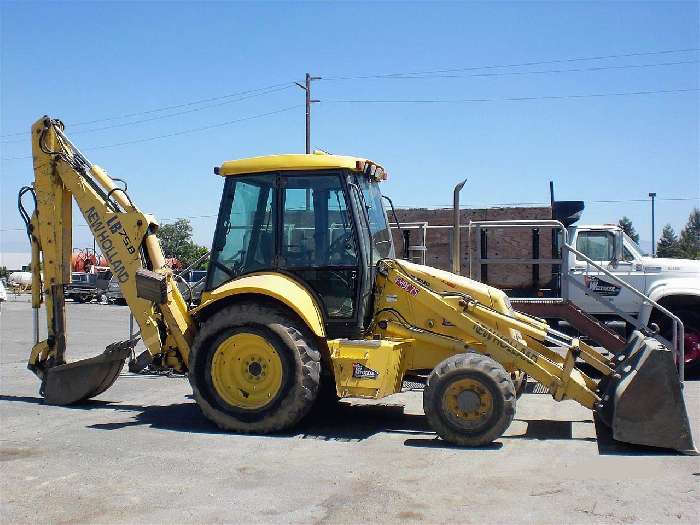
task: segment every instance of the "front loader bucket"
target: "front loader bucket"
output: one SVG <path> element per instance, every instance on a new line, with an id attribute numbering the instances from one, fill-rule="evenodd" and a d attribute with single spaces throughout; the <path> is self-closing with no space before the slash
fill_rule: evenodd
<path id="1" fill-rule="evenodd" d="M 126 358 L 129 357 L 137 340 L 128 340 L 110 344 L 103 353 L 95 357 L 53 367 L 47 369 L 42 385 L 41 392 L 47 403 L 54 405 L 70 405 L 96 396 L 108 389 L 116 380 L 122 369 Z"/>
<path id="2" fill-rule="evenodd" d="M 599 387 L 602 397 L 602 404 L 597 410 L 598 415 L 612 430 L 613 438 L 619 441 L 649 446 L 673 449 L 689 454 L 696 454 L 681 387 L 672 352 L 655 339 L 635 331 L 622 354 L 618 356 L 614 374 L 601 380 Z"/>

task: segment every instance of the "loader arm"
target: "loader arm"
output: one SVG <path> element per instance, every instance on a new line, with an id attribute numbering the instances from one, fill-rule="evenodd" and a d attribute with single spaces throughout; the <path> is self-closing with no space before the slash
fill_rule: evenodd
<path id="1" fill-rule="evenodd" d="M 522 371 L 544 386 L 556 401 L 571 399 L 592 410 L 613 429 L 614 438 L 633 443 L 672 448 L 686 452 L 695 452 L 689 423 L 671 351 L 662 346 L 648 334 L 636 333 L 622 353 L 610 361 L 584 342 L 553 330 L 542 320 L 513 311 L 505 294 L 501 291 L 478 282 L 437 269 L 397 260 L 380 261 L 375 295 L 375 314 L 370 335 L 375 339 L 410 342 L 403 351 L 402 372 L 408 373 L 432 368 L 436 362 L 455 354 L 473 351 L 490 356 L 509 372 Z M 602 377 L 595 379 L 579 369 L 582 360 Z"/>
<path id="2" fill-rule="evenodd" d="M 614 373 L 608 362 L 597 352 L 579 340 L 567 338 L 558 341 L 561 354 L 543 345 L 548 340 L 554 340 L 552 332 L 544 322 L 508 310 L 506 305 L 499 307 L 498 298 L 476 298 L 475 290 L 488 290 L 492 293 L 500 292 L 475 282 L 478 287 L 469 294 L 457 284 L 462 278 L 434 269 L 397 261 L 382 262 L 384 276 L 377 281 L 381 289 L 375 324 L 384 337 L 416 340 L 415 351 L 408 354 L 406 368 L 415 370 L 430 367 L 429 353 L 445 346 L 453 347 L 456 341 L 463 351 L 469 349 L 490 355 L 508 371 L 523 371 L 547 388 L 556 400 L 573 399 L 591 410 L 601 400 L 595 392 L 596 382 L 573 366 L 576 358 L 582 358 L 606 376 Z M 441 291 L 445 286 L 448 279 L 455 280 L 451 290 Z M 489 299 L 496 303 L 496 308 L 488 303 Z M 385 303 L 387 295 L 393 302 Z"/>
<path id="3" fill-rule="evenodd" d="M 32 140 L 34 184 L 20 192 L 20 207 L 24 218 L 29 220 L 28 231 L 32 245 L 32 305 L 35 310 L 35 343 L 27 366 L 42 379 L 45 395 L 54 390 L 48 383 L 52 375 L 73 370 L 71 381 L 85 381 L 86 394 L 96 395 L 89 378 L 77 379 L 79 362 L 66 365 L 66 328 L 64 286 L 70 282 L 72 242 L 72 199 L 76 202 L 120 286 L 122 293 L 140 329 L 140 335 L 151 357 L 159 356 L 170 366 L 179 369 L 186 368 L 194 327 L 185 302 L 174 282 L 172 271 L 164 266 L 163 253 L 155 233 L 158 225 L 153 217 L 140 211 L 127 194 L 125 182 L 123 188 L 101 168 L 90 163 L 63 133 L 62 122 L 44 117 L 32 125 Z M 102 373 L 115 375 L 106 363 L 119 363 L 118 356 L 129 354 L 136 342 L 132 341 L 109 346 L 107 352 L 87 363 L 88 367 L 104 362 Z M 37 322 L 38 311 L 43 299 L 46 303 L 47 339 L 39 342 Z M 34 193 L 35 209 L 31 216 L 24 210 L 21 197 L 28 192 Z M 79 387 L 69 398 L 81 396 Z"/>

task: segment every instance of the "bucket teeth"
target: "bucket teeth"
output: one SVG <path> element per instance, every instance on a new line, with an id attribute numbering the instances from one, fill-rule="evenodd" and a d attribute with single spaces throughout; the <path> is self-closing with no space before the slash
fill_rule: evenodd
<path id="1" fill-rule="evenodd" d="M 103 353 L 97 356 L 49 368 L 46 372 L 42 383 L 41 392 L 47 403 L 55 405 L 70 405 L 96 396 L 108 389 L 115 381 L 122 369 L 126 358 L 130 355 L 137 340 L 128 340 L 126 341 L 116 342 L 108 346 Z"/>
<path id="2" fill-rule="evenodd" d="M 614 439 L 624 442 L 656 447 L 673 449 L 686 453 L 696 453 L 681 387 L 672 352 L 655 339 L 646 336 L 636 331 L 631 337 L 623 353 L 618 356 L 614 374 L 602 380 L 600 386 L 601 402 L 596 411 L 602 421 L 611 427 Z"/>

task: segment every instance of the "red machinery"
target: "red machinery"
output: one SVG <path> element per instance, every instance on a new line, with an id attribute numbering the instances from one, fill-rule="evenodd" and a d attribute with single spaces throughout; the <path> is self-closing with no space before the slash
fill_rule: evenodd
<path id="1" fill-rule="evenodd" d="M 91 272 L 91 268 L 98 266 L 108 267 L 109 264 L 107 260 L 104 256 L 98 256 L 95 251 L 89 248 L 84 249 L 74 249 L 71 258 L 71 270 L 74 272 L 84 272 L 86 273 Z"/>

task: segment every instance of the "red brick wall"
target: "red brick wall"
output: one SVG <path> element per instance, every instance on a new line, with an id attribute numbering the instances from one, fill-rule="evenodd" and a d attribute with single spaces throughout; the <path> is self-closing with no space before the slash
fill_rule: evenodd
<path id="1" fill-rule="evenodd" d="M 488 257 L 493 259 L 500 258 L 532 258 L 532 233 L 530 228 L 487 230 Z M 460 210 L 461 224 L 466 225 L 470 221 L 528 219 L 551 219 L 551 211 L 550 207 L 521 207 L 517 208 L 497 208 Z M 524 289 L 532 286 L 532 266 L 528 264 L 490 264 L 488 268 L 488 283 L 503 289 Z M 426 265 L 451 271 L 451 256 L 450 249 L 452 232 L 451 228 L 428 228 L 426 236 Z M 397 214 L 402 224 L 414 222 L 427 222 L 431 226 L 443 225 L 452 226 L 452 209 L 398 209 Z M 475 259 L 479 256 L 476 252 L 478 231 L 473 229 L 470 244 L 467 227 L 461 229 L 461 274 L 470 276 L 470 258 L 472 263 L 472 276 L 476 279 L 479 270 Z M 551 257 L 551 230 L 542 228 L 540 232 L 540 258 L 547 258 Z M 551 265 L 540 265 L 540 287 L 545 286 L 551 278 Z M 402 256 L 403 241 L 394 229 L 394 240 L 398 255 Z M 411 230 L 411 245 L 420 244 L 422 239 L 418 230 Z"/>

